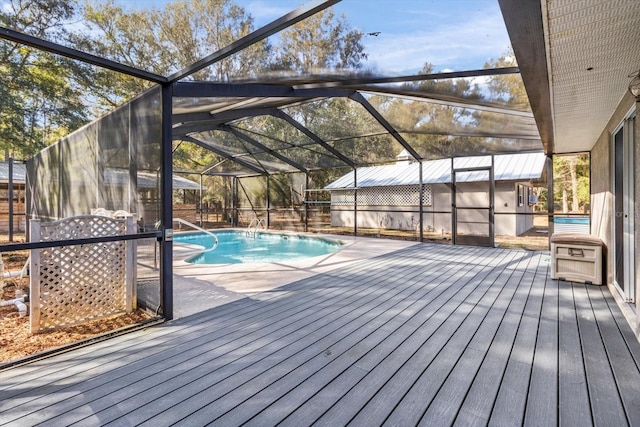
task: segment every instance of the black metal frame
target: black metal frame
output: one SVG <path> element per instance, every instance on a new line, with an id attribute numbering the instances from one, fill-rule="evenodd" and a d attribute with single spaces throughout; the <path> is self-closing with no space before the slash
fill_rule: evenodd
<path id="1" fill-rule="evenodd" d="M 452 244 L 458 244 L 457 233 L 457 216 L 459 207 L 457 205 L 457 193 L 456 174 L 462 172 L 487 171 L 489 174 L 489 207 L 474 207 L 466 209 L 488 209 L 488 215 L 489 239 L 488 243 L 489 247 L 494 247 L 495 243 L 495 191 L 494 168 L 494 156 L 491 154 L 491 166 L 486 166 L 463 168 L 454 168 L 454 158 L 451 159 L 451 180 L 452 184 L 451 188 L 452 222 Z"/>
<path id="2" fill-rule="evenodd" d="M 0 38 L 12 41 L 139 78 L 161 85 L 162 125 L 161 181 L 160 188 L 162 202 L 160 212 L 162 228 L 158 232 L 122 237 L 91 239 L 79 239 L 65 241 L 1 245 L 0 253 L 14 250 L 91 243 L 103 241 L 154 238 L 160 240 L 161 256 L 161 292 L 163 316 L 167 319 L 173 318 L 172 277 L 172 206 L 170 202 L 172 194 L 172 144 L 175 139 L 196 144 L 225 159 L 235 162 L 243 168 L 255 174 L 232 174 L 233 218 L 237 225 L 237 204 L 238 176 L 267 176 L 284 171 L 272 170 L 257 160 L 258 166 L 243 159 L 246 155 L 237 155 L 216 147 L 199 137 L 198 132 L 214 130 L 227 132 L 246 143 L 306 174 L 307 188 L 311 167 L 296 162 L 261 143 L 233 125 L 234 121 L 257 116 L 271 116 L 283 120 L 354 171 L 354 235 L 357 235 L 357 168 L 359 164 L 282 110 L 297 104 L 326 98 L 347 98 L 359 103 L 421 166 L 423 158 L 382 115 L 367 100 L 361 93 L 390 93 L 397 96 L 425 99 L 438 103 L 466 108 L 476 108 L 508 114 L 530 116 L 530 113 L 495 104 L 434 93 L 395 91 L 377 86 L 381 84 L 519 73 L 518 67 L 475 70 L 393 77 L 325 78 L 321 80 L 239 83 L 185 82 L 181 80 L 339 2 L 341 0 L 317 0 L 301 7 L 181 70 L 167 77 L 155 74 L 8 29 L 0 27 Z M 193 97 L 229 98 L 229 102 L 219 109 L 210 111 L 173 114 L 173 99 Z M 422 171 L 420 167 L 420 241 L 423 237 Z M 517 135 L 491 133 L 491 137 L 513 137 Z M 305 215 L 305 229 L 308 229 L 308 215 Z"/>

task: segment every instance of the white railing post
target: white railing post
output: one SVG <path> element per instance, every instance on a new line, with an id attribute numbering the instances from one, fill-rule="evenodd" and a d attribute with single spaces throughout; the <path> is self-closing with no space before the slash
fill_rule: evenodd
<path id="1" fill-rule="evenodd" d="M 29 280 L 30 286 L 29 290 L 30 308 L 30 330 L 32 334 L 37 333 L 40 329 L 40 249 L 31 249 L 30 253 Z M 33 242 L 39 242 L 41 238 L 41 231 L 40 220 L 36 219 L 32 219 L 30 222 L 30 240 Z"/>
<path id="2" fill-rule="evenodd" d="M 136 268 L 137 262 L 137 245 L 135 240 L 128 240 L 126 244 L 125 271 L 126 294 L 125 301 L 125 309 L 128 314 L 137 308 L 137 294 L 136 290 L 137 274 Z M 126 234 L 136 234 L 136 224 L 133 215 L 126 215 Z"/>

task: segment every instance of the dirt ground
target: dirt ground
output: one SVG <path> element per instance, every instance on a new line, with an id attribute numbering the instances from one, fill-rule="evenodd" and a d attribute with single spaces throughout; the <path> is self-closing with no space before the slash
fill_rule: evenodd
<path id="1" fill-rule="evenodd" d="M 101 335 L 123 327 L 142 322 L 152 317 L 141 311 L 104 318 L 66 328 L 63 330 L 51 331 L 35 334 L 30 334 L 29 320 L 28 316 L 20 318 L 17 310 L 14 305 L 0 307 L 0 365 L 47 350 Z M 13 278 L 4 280 L 0 288 L 0 299 L 5 300 L 14 299 L 18 289 L 22 291 L 25 296 L 28 292 L 28 279 Z M 18 252 L 4 253 L 2 257 L 5 271 L 21 270 L 28 258 L 28 251 L 20 251 Z M 0 243 L 8 243 L 5 241 L 0 238 Z"/>
<path id="2" fill-rule="evenodd" d="M 0 365 L 9 362 L 44 351 L 104 334 L 120 328 L 142 322 L 151 317 L 147 314 L 141 311 L 104 318 L 69 327 L 62 330 L 49 331 L 36 334 L 30 334 L 29 317 L 19 318 L 17 310 L 12 306 L 7 307 L 0 307 Z M 12 293 L 15 288 L 12 285 L 5 287 L 5 295 Z"/>

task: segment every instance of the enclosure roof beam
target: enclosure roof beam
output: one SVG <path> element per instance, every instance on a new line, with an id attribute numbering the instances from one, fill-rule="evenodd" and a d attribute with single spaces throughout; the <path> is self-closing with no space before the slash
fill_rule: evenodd
<path id="1" fill-rule="evenodd" d="M 167 83 L 168 79 L 165 77 L 113 61 L 107 59 L 74 49 L 13 30 L 4 27 L 0 27 L 0 38 L 32 47 L 55 54 L 94 65 L 145 80 L 159 84 Z"/>
<path id="2" fill-rule="evenodd" d="M 364 97 L 361 93 L 355 92 L 350 98 L 359 103 L 388 131 L 390 135 L 406 149 L 416 161 L 421 161 L 422 158 L 413 148 L 397 131 Z"/>
<path id="3" fill-rule="evenodd" d="M 299 89 L 289 85 L 272 84 L 240 83 L 194 82 L 189 81 L 187 82 L 176 82 L 174 88 L 174 98 L 226 97 L 249 98 L 308 98 L 331 97 L 348 97 L 353 91 L 337 88 L 303 88 Z"/>
<path id="4" fill-rule="evenodd" d="M 231 134 L 240 139 L 260 149 L 285 163 L 286 163 L 302 172 L 308 172 L 306 168 L 282 155 L 274 150 L 255 140 L 237 129 L 227 125 L 223 125 L 218 128 L 219 130 L 231 133 Z"/>
<path id="5" fill-rule="evenodd" d="M 176 82 L 197 72 L 236 53 L 243 50 L 256 43 L 268 37 L 329 7 L 339 2 L 341 0 L 315 0 L 292 11 L 287 14 L 241 38 L 174 74 L 169 77 L 170 82 Z"/>
<path id="6" fill-rule="evenodd" d="M 293 86 L 298 89 L 329 88 L 342 87 L 356 85 L 363 85 L 393 83 L 399 83 L 417 81 L 439 80 L 470 77 L 491 76 L 496 75 L 515 74 L 519 73 L 519 67 L 501 67 L 499 68 L 494 68 L 459 71 L 437 73 L 408 75 L 404 76 L 386 77 L 367 77 L 329 81 L 317 83 L 304 83 Z"/>
<path id="7" fill-rule="evenodd" d="M 356 166 L 354 162 L 339 151 L 327 143 L 314 133 L 312 132 L 292 117 L 284 112 L 278 109 L 273 112 L 273 116 L 281 119 L 286 121 L 292 126 L 304 134 L 316 143 L 326 149 L 333 154 L 339 159 L 348 165 L 352 167 Z"/>
<path id="8" fill-rule="evenodd" d="M 261 175 L 268 175 L 269 173 L 265 170 L 257 167 L 234 156 L 209 144 L 206 142 L 188 135 L 187 135 L 180 138 L 186 141 L 191 142 L 203 148 L 213 152 L 218 155 L 224 158 L 231 160 L 248 169 L 258 173 Z"/>
<path id="9" fill-rule="evenodd" d="M 184 124 L 196 124 L 199 122 L 204 124 L 211 123 L 219 124 L 229 121 L 252 117 L 267 115 L 271 115 L 275 109 L 274 107 L 267 107 L 263 108 L 250 108 L 224 111 L 219 113 L 201 112 L 177 114 L 173 114 L 173 119 L 174 129 L 179 127 Z"/>
<path id="10" fill-rule="evenodd" d="M 522 117 L 533 118 L 532 112 L 495 103 L 487 102 L 482 102 L 477 99 L 472 99 L 461 97 L 430 92 L 406 90 L 399 90 L 395 88 L 383 88 L 371 86 L 354 86 L 353 89 L 362 92 L 390 97 L 413 100 L 461 108 L 469 108 L 481 111 L 495 112 L 496 113 Z"/>

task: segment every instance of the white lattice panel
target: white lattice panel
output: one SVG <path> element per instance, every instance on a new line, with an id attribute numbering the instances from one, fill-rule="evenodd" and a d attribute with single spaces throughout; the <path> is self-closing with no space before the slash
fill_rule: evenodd
<path id="1" fill-rule="evenodd" d="M 48 248 L 38 250 L 34 261 L 31 295 L 32 299 L 32 332 L 58 328 L 126 311 L 128 310 L 127 266 L 127 242 L 122 241 Z M 127 219 L 117 219 L 101 216 L 80 216 L 50 223 L 42 223 L 40 229 L 40 241 L 62 240 L 122 235 L 127 233 Z"/>
<path id="2" fill-rule="evenodd" d="M 358 205 L 367 206 L 417 206 L 419 203 L 419 185 L 410 185 L 408 186 L 370 187 L 359 189 L 357 193 L 357 201 Z M 354 190 L 333 190 L 331 194 L 331 204 L 337 206 L 354 205 Z M 432 189 L 431 185 L 423 185 L 423 206 L 432 206 Z"/>

